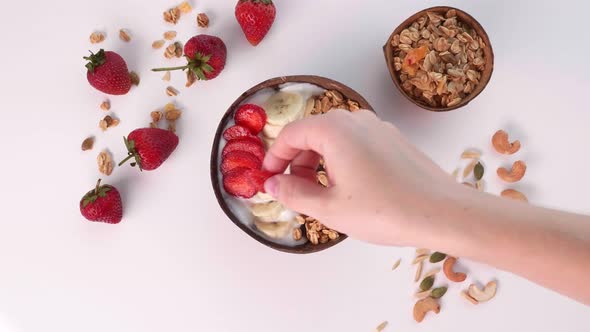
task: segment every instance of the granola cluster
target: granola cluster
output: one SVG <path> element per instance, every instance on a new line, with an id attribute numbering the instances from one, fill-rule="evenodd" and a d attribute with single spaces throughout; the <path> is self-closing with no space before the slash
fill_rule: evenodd
<path id="1" fill-rule="evenodd" d="M 472 27 L 459 19 L 455 10 L 449 10 L 443 16 L 433 12 L 429 12 L 410 25 L 399 34 L 394 35 L 391 41 L 394 51 L 393 66 L 399 77 L 402 88 L 407 94 L 423 104 L 434 107 L 452 107 L 457 105 L 473 92 L 480 81 L 485 67 L 486 61 L 483 50 L 486 46 L 483 40 Z"/>

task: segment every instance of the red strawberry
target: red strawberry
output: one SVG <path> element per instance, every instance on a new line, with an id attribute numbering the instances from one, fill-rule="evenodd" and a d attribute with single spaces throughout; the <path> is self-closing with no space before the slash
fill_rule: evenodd
<path id="1" fill-rule="evenodd" d="M 262 141 L 257 137 L 241 137 L 229 141 L 224 147 L 222 151 L 222 156 L 225 157 L 229 153 L 233 151 L 244 151 L 252 153 L 254 155 L 261 161 L 264 159 L 265 153 Z"/>
<path id="2" fill-rule="evenodd" d="M 221 171 L 223 175 L 236 168 L 260 169 L 262 165 L 261 160 L 253 154 L 249 152 L 237 150 L 228 153 L 224 156 L 221 165 Z"/>
<path id="3" fill-rule="evenodd" d="M 158 128 L 143 128 L 132 131 L 127 138 L 124 138 L 125 144 L 128 150 L 128 156 L 118 164 L 120 166 L 131 158 L 135 159 L 131 166 L 138 165 L 140 170 L 153 170 L 161 166 L 164 161 L 168 158 L 178 145 L 179 140 L 177 135 L 170 131 Z"/>
<path id="4" fill-rule="evenodd" d="M 273 175 L 269 172 L 257 169 L 240 168 L 236 168 L 226 173 L 223 179 L 223 185 L 225 190 L 231 195 L 244 198 L 250 198 L 258 192 L 264 192 L 264 184 L 267 179 Z"/>
<path id="5" fill-rule="evenodd" d="M 87 71 L 87 79 L 91 86 L 104 93 L 114 95 L 124 95 L 131 89 L 131 81 L 125 60 L 117 53 L 101 49 L 98 53 L 95 54 L 91 52 L 90 56 L 83 58 L 89 61 L 86 65 Z"/>
<path id="6" fill-rule="evenodd" d="M 99 179 L 95 188 L 87 193 L 80 201 L 80 210 L 82 215 L 89 221 L 102 222 L 112 224 L 116 224 L 120 222 L 122 218 L 123 211 L 121 198 L 119 192 L 115 187 L 108 185 L 100 185 L 101 180 Z"/>
<path id="7" fill-rule="evenodd" d="M 236 112 L 234 117 L 236 124 L 240 125 L 249 129 L 252 134 L 256 135 L 261 132 L 263 128 L 266 123 L 267 117 L 266 113 L 262 107 L 252 104 L 246 104 L 241 106 Z"/>
<path id="8" fill-rule="evenodd" d="M 245 174 L 250 169 L 246 168 L 237 168 L 230 171 L 224 175 L 223 180 L 223 184 L 225 191 L 234 196 L 245 198 L 250 198 L 254 196 L 257 192 L 254 185 L 250 180 Z"/>
<path id="9" fill-rule="evenodd" d="M 276 13 L 276 9 L 272 1 L 273 0 L 239 0 L 235 9 L 235 16 L 243 31 L 248 41 L 254 46 L 258 45 L 263 39 L 270 29 L 275 19 Z"/>
<path id="10" fill-rule="evenodd" d="M 264 185 L 265 181 L 269 178 L 275 174 L 270 173 L 270 172 L 258 169 L 251 169 L 244 172 L 245 176 L 249 178 L 252 184 L 257 192 L 265 192 Z"/>
<path id="11" fill-rule="evenodd" d="M 223 134 L 224 139 L 228 140 L 228 141 L 236 138 L 243 137 L 247 137 L 252 136 L 250 130 L 245 127 L 239 125 L 235 125 L 226 129 Z"/>
<path id="12" fill-rule="evenodd" d="M 213 36 L 202 34 L 193 37 L 184 45 L 184 54 L 188 61 L 187 65 L 178 67 L 162 68 L 151 69 L 154 71 L 163 71 L 184 70 L 188 69 L 198 80 L 208 80 L 213 79 L 218 76 L 225 66 L 227 54 L 227 50 L 225 44 L 220 38 Z"/>

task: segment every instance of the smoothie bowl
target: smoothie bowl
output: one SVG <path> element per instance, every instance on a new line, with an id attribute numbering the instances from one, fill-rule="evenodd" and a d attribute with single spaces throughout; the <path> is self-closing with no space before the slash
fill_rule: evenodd
<path id="1" fill-rule="evenodd" d="M 346 235 L 337 232 L 326 227 L 312 216 L 307 216 L 291 210 L 281 204 L 264 192 L 263 183 L 269 175 L 260 169 L 265 154 L 284 126 L 293 121 L 306 117 L 317 116 L 335 109 L 344 109 L 352 112 L 362 109 L 373 110 L 367 101 L 352 89 L 338 82 L 318 76 L 289 76 L 274 78 L 260 83 L 242 94 L 228 109 L 221 120 L 215 135 L 211 155 L 211 181 L 219 205 L 233 223 L 257 241 L 271 248 L 285 252 L 301 254 L 317 252 L 332 247 L 345 239 Z M 317 171 L 318 185 L 329 186 L 329 180 L 322 162 Z"/>

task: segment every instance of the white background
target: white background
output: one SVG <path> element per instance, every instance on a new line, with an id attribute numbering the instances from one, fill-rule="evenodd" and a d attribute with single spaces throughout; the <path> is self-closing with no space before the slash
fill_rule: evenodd
<path id="1" fill-rule="evenodd" d="M 590 309 L 510 274 L 468 261 L 461 262 L 471 279 L 484 282 L 496 277 L 500 287 L 494 301 L 474 308 L 458 296 L 462 286 L 453 285 L 444 298 L 442 312 L 419 325 L 412 320 L 413 271 L 409 264 L 414 249 L 376 247 L 351 240 L 319 254 L 300 256 L 277 253 L 257 243 L 232 224 L 218 207 L 209 180 L 209 155 L 215 129 L 224 111 L 246 89 L 267 78 L 292 74 L 318 74 L 340 81 L 362 93 L 383 118 L 394 123 L 446 170 L 454 170 L 460 152 L 469 147 L 482 148 L 488 170 L 511 161 L 497 158 L 489 149 L 489 138 L 496 129 L 507 128 L 524 146 L 520 155 L 530 166 L 525 180 L 517 186 L 536 204 L 588 213 L 588 166 L 590 70 L 587 22 L 589 7 L 586 1 L 447 1 L 475 16 L 489 33 L 496 56 L 495 72 L 486 90 L 469 107 L 446 114 L 434 114 L 415 108 L 395 90 L 385 66 L 381 48 L 394 28 L 415 11 L 443 3 L 439 1 L 399 1 L 276 0 L 278 19 L 266 39 L 256 49 L 247 43 L 233 17 L 234 0 L 197 0 L 195 10 L 175 27 L 182 41 L 201 31 L 195 27 L 195 12 L 208 12 L 212 26 L 205 32 L 223 37 L 228 47 L 228 66 L 217 79 L 185 89 L 181 75 L 174 73 L 172 85 L 182 91 L 175 100 L 185 110 L 179 126 L 180 146 L 160 170 L 141 173 L 129 167 L 118 168 L 105 181 L 119 187 L 125 203 L 124 221 L 117 226 L 84 222 L 77 205 L 99 176 L 94 157 L 107 146 L 118 161 L 125 155 L 122 136 L 149 123 L 149 112 L 171 100 L 164 92 L 166 84 L 149 68 L 181 62 L 167 60 L 150 46 L 168 28 L 160 14 L 175 1 L 76 0 L 2 2 L 2 38 L 0 91 L 3 127 L 0 138 L 1 209 L 0 220 L 0 332 L 12 332 L 313 331 L 371 331 L 383 320 L 390 320 L 388 331 L 589 331 Z M 98 107 L 104 97 L 87 84 L 82 56 L 98 48 L 87 41 L 94 29 L 105 30 L 109 38 L 99 46 L 118 51 L 141 76 L 141 84 L 125 96 L 111 98 L 113 112 L 121 119 L 121 125 L 102 134 L 96 124 L 105 114 Z M 97 137 L 94 151 L 80 152 L 80 142 L 89 134 Z M 129 28 L 134 40 L 127 45 L 116 37 L 119 27 Z M 486 177 L 489 192 L 496 193 L 503 189 L 490 171 Z M 401 267 L 392 273 L 389 267 L 399 257 L 404 257 Z"/>

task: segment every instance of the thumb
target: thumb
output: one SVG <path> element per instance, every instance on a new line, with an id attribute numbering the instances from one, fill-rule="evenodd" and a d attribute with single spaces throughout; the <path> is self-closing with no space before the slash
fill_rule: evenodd
<path id="1" fill-rule="evenodd" d="M 265 183 L 265 188 L 266 192 L 289 208 L 298 212 L 319 217 L 322 211 L 325 211 L 326 206 L 330 198 L 330 189 L 326 188 L 315 182 L 309 179 L 289 174 L 279 174 L 268 179 Z"/>

